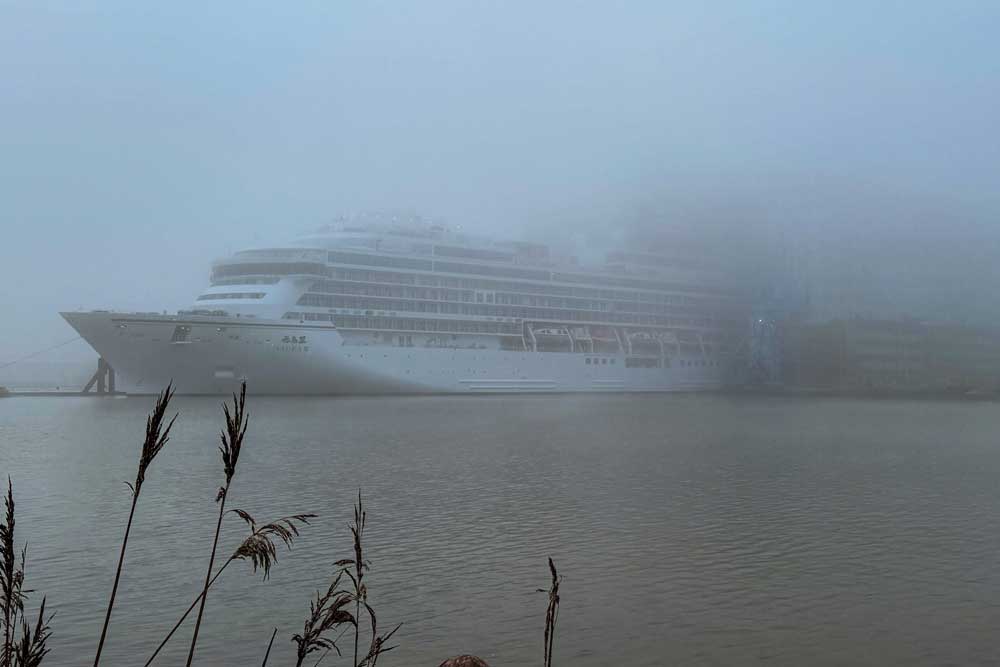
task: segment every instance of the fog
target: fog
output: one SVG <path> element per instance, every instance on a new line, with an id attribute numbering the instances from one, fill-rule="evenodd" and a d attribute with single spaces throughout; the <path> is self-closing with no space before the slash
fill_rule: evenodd
<path id="1" fill-rule="evenodd" d="M 1000 285 L 1000 140 L 995 125 L 1000 113 L 1000 5 L 988 2 L 693 3 L 501 2 L 132 3 L 0 1 L 0 313 L 0 360 L 11 359 L 74 337 L 56 312 L 81 308 L 168 310 L 187 307 L 207 280 L 210 260 L 247 245 L 286 239 L 341 214 L 374 209 L 410 210 L 476 231 L 568 243 L 585 256 L 618 242 L 697 242 L 808 290 L 817 317 L 860 314 L 1000 322 L 996 293 Z M 82 341 L 52 352 L 49 358 L 86 359 L 94 354 Z"/>

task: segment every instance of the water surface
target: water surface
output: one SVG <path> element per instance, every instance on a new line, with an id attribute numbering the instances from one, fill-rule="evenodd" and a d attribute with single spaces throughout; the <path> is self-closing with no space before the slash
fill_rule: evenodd
<path id="1" fill-rule="evenodd" d="M 293 663 L 290 636 L 302 628 L 311 594 L 328 583 L 333 561 L 351 555 L 347 528 L 354 496 L 362 486 L 369 508 L 370 595 L 382 624 L 404 623 L 385 665 L 436 665 L 447 655 L 472 651 L 499 665 L 539 664 L 546 597 L 534 591 L 549 584 L 545 558 L 552 555 L 564 577 L 555 659 L 561 665 L 730 665 L 764 662 L 777 665 L 994 664 L 1000 659 L 1000 409 L 990 403 L 760 399 L 686 395 L 251 399 L 252 422 L 229 502 L 263 519 L 304 511 L 321 515 L 264 581 L 241 563 L 226 573 L 210 596 L 197 656 L 201 664 L 243 665 L 260 661 L 273 627 L 279 628 L 271 665 Z M 150 398 L 0 399 L 0 472 L 14 477 L 19 537 L 29 539 L 27 579 L 57 611 L 48 665 L 77 665 L 93 656 L 129 505 L 129 491 Z M 109 664 L 140 664 L 197 592 L 207 561 L 222 474 L 217 449 L 221 415 L 219 399 L 177 398 L 179 418 L 171 441 L 151 469 L 141 499 L 105 655 Z M 182 662 L 191 628 L 184 628 L 161 664 Z M 244 529 L 231 518 L 220 550 L 231 551 Z"/>

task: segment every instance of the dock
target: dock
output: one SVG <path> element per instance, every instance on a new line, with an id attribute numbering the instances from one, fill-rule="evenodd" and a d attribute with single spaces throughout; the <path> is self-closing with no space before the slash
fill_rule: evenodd
<path id="1" fill-rule="evenodd" d="M 0 387 L 0 399 L 11 397 L 89 397 L 94 398 L 117 397 L 124 397 L 129 395 L 125 392 L 116 391 L 102 393 L 65 390 L 11 390 L 4 387 Z"/>
<path id="2" fill-rule="evenodd" d="M 36 389 L 14 390 L 0 385 L 0 398 L 13 397 L 125 397 L 127 393 L 116 390 L 116 378 L 114 369 L 101 357 L 98 361 L 97 370 L 82 390 L 64 390 L 60 388 L 52 389 Z"/>

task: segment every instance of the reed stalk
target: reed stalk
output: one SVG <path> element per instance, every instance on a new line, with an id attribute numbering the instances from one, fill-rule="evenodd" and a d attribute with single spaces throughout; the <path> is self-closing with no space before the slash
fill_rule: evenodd
<path id="1" fill-rule="evenodd" d="M 354 625 L 354 648 L 352 665 L 357 666 L 360 630 L 359 625 L 360 613 L 362 604 L 367 605 L 367 589 L 363 580 L 365 572 L 370 568 L 370 563 L 363 558 L 363 539 L 366 520 L 366 513 L 364 509 L 360 489 L 359 489 L 357 503 L 354 508 L 353 522 L 349 526 L 353 540 L 354 557 L 337 561 L 334 565 L 351 580 L 353 589 L 351 596 L 355 606 L 354 617 L 356 621 Z"/>
<path id="2" fill-rule="evenodd" d="M 8 476 L 8 491 L 6 499 L 6 510 L 5 523 L 0 525 L 0 595 L 2 595 L 4 640 L 0 664 L 4 667 L 10 664 L 11 654 L 11 616 L 13 603 L 12 588 L 15 564 L 14 553 L 14 504 L 12 492 L 12 482 Z"/>
<path id="3" fill-rule="evenodd" d="M 24 612 L 24 603 L 30 590 L 23 589 L 27 546 L 21 549 L 19 564 L 15 550 L 14 532 L 15 522 L 12 482 L 8 477 L 8 489 L 5 500 L 6 509 L 4 523 L 0 523 L 0 603 L 4 632 L 3 645 L 0 651 L 0 667 L 38 667 L 49 651 L 47 642 L 51 634 L 49 625 L 52 615 L 46 616 L 46 598 L 42 599 L 37 622 L 33 632 Z M 18 624 L 21 629 L 21 639 L 17 639 Z"/>
<path id="4" fill-rule="evenodd" d="M 47 642 L 51 635 L 51 629 L 49 624 L 54 614 L 49 615 L 46 619 L 45 613 L 46 599 L 43 597 L 34 631 L 22 615 L 22 639 L 14 646 L 13 655 L 13 667 L 38 667 L 50 650 L 47 646 Z"/>
<path id="5" fill-rule="evenodd" d="M 4 640 L 0 657 L 0 667 L 9 667 L 12 663 L 15 640 L 15 631 L 18 614 L 23 611 L 23 601 L 24 597 L 22 592 L 24 553 L 22 551 L 21 568 L 17 567 L 17 558 L 14 539 L 15 521 L 15 505 L 12 490 L 12 482 L 8 476 L 8 489 L 5 499 L 5 522 L 0 524 L 0 603 L 3 615 L 2 619 L 4 635 Z"/>
<path id="6" fill-rule="evenodd" d="M 169 383 L 167 387 L 158 397 L 153 410 L 147 418 L 145 439 L 142 446 L 137 474 L 134 485 L 127 482 L 132 494 L 131 506 L 119 556 L 113 587 L 108 604 L 94 663 L 95 667 L 99 664 L 109 625 L 120 580 L 126 551 L 135 511 L 147 470 L 154 459 L 169 439 L 169 433 L 177 416 L 173 417 L 163 430 L 162 426 L 168 405 L 173 395 L 172 387 Z"/>
<path id="7" fill-rule="evenodd" d="M 368 602 L 367 585 L 364 581 L 365 572 L 370 569 L 371 563 L 364 558 L 363 541 L 366 519 L 366 514 L 359 489 L 357 503 L 354 509 L 354 517 L 350 528 L 353 540 L 354 557 L 337 561 L 334 565 L 340 569 L 340 574 L 345 575 L 350 579 L 353 590 L 348 593 L 355 605 L 354 644 L 354 667 L 374 667 L 380 655 L 396 647 L 384 647 L 387 640 L 392 637 L 402 624 L 398 625 L 385 635 L 379 635 L 377 631 L 377 620 L 374 610 Z M 359 662 L 358 657 L 360 633 L 360 615 L 362 606 L 369 616 L 371 642 L 368 652 Z"/>
<path id="8" fill-rule="evenodd" d="M 262 667 L 266 667 L 266 666 L 274 640 L 276 636 L 277 631 L 277 627 L 275 627 L 267 647 L 265 655 L 262 663 Z"/>
<path id="9" fill-rule="evenodd" d="M 263 570 L 265 580 L 269 575 L 270 569 L 277 559 L 277 552 L 275 540 L 280 540 L 290 551 L 295 537 L 299 536 L 299 527 L 296 523 L 309 525 L 309 520 L 316 517 L 312 514 L 292 515 L 258 527 L 252 516 L 243 510 L 235 509 L 229 511 L 235 513 L 248 523 L 251 533 L 240 545 L 211 578 L 208 588 L 212 586 L 230 564 L 238 560 L 247 560 L 251 562 L 254 573 L 259 568 Z M 189 606 L 158 646 L 148 660 L 144 663 L 144 667 L 149 666 L 202 599 L 204 593 L 204 589 Z"/>
<path id="10" fill-rule="evenodd" d="M 219 489 L 216 500 L 219 504 L 219 513 L 209 562 L 202 593 L 196 622 L 185 667 L 190 667 L 192 663 L 211 579 L 227 497 L 242 447 L 248 421 L 245 408 L 246 384 L 244 380 L 241 384 L 240 396 L 233 395 L 233 411 L 224 403 L 223 408 L 227 428 L 221 433 L 221 444 L 219 448 L 223 461 L 225 476 L 225 484 Z"/>
<path id="11" fill-rule="evenodd" d="M 551 584 L 548 590 L 538 588 L 538 592 L 548 593 L 548 603 L 545 620 L 544 641 L 544 667 L 551 667 L 556 623 L 560 601 L 559 590 L 561 579 L 558 575 L 551 557 L 548 557 L 548 563 L 551 575 Z"/>
<path id="12" fill-rule="evenodd" d="M 168 642 L 201 600 L 204 594 L 204 589 L 195 599 L 186 610 L 161 642 L 147 661 L 145 662 L 144 667 L 148 667 L 155 659 Z M 209 584 L 210 587 L 232 561 L 227 561 L 212 578 Z"/>
<path id="13" fill-rule="evenodd" d="M 353 600 L 352 594 L 339 588 L 343 573 L 338 573 L 329 586 L 326 592 L 322 594 L 317 591 L 315 599 L 310 602 L 310 613 L 305 622 L 302 633 L 293 635 L 292 640 L 296 645 L 296 667 L 301 667 L 308 656 L 317 651 L 326 650 L 316 664 L 332 649 L 341 655 L 337 641 L 343 636 L 343 632 L 332 640 L 327 634 L 344 625 L 358 626 L 356 619 L 346 608 Z"/>

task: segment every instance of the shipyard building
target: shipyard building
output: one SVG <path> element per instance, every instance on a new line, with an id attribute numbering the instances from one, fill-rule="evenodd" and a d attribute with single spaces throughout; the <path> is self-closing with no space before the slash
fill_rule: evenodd
<path id="1" fill-rule="evenodd" d="M 850 391 L 993 393 L 1000 391 L 1000 329 L 908 320 L 878 320 L 854 318 L 820 323 L 793 322 L 784 325 L 784 378 L 786 385 Z"/>

